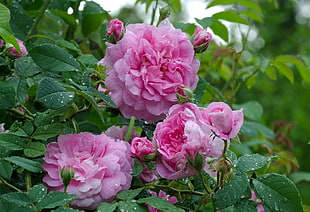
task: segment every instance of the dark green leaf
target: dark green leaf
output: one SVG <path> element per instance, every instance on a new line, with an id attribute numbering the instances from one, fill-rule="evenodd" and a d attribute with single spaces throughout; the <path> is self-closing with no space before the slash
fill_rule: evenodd
<path id="1" fill-rule="evenodd" d="M 202 19 L 195 18 L 196 22 L 199 24 L 205 29 L 211 26 L 213 22 L 213 18 L 211 17 L 206 17 Z"/>
<path id="2" fill-rule="evenodd" d="M 18 156 L 12 156 L 4 159 L 15 164 L 29 171 L 36 173 L 41 172 L 42 170 L 41 164 L 39 162 L 31 160 Z"/>
<path id="3" fill-rule="evenodd" d="M 28 195 L 32 202 L 37 202 L 41 200 L 43 198 L 44 198 L 47 193 L 47 188 L 41 184 L 39 184 L 34 186 L 29 190 L 29 194 Z"/>
<path id="4" fill-rule="evenodd" d="M 219 21 L 217 20 L 213 20 L 212 25 L 210 27 L 214 33 L 224 40 L 224 41 L 228 42 L 228 30 L 226 26 Z"/>
<path id="5" fill-rule="evenodd" d="M 229 183 L 225 183 L 223 188 L 217 191 L 213 197 L 214 205 L 214 206 L 216 210 L 220 210 L 232 205 L 236 203 L 243 195 L 247 188 L 248 182 L 247 176 L 244 174 L 238 174 L 232 179 L 231 179 Z"/>
<path id="6" fill-rule="evenodd" d="M 310 173 L 308 172 L 295 172 L 291 174 L 289 175 L 291 176 L 289 176 L 294 183 L 295 183 L 304 182 L 302 181 L 310 182 Z"/>
<path id="7" fill-rule="evenodd" d="M 115 203 L 109 203 L 103 202 L 98 206 L 97 211 L 98 212 L 114 212 L 117 207 L 118 207 L 118 203 L 117 202 Z"/>
<path id="8" fill-rule="evenodd" d="M 241 199 L 241 201 L 237 202 L 234 206 L 234 212 L 255 212 L 259 211 L 257 209 L 257 203 L 256 203 L 253 201 L 246 199 Z"/>
<path id="9" fill-rule="evenodd" d="M 56 209 L 51 211 L 54 212 L 81 212 L 81 210 L 76 210 L 72 208 L 63 207 L 59 207 Z M 104 211 L 107 212 L 109 211 Z"/>
<path id="10" fill-rule="evenodd" d="M 293 182 L 284 176 L 276 173 L 266 174 L 267 175 L 258 176 L 253 182 L 254 187 L 256 192 L 258 196 L 263 202 L 266 205 L 273 211 L 281 211 L 285 212 L 287 211 L 302 212 L 303 210 L 301 203 L 301 198 L 298 190 Z"/>
<path id="11" fill-rule="evenodd" d="M 11 178 L 11 174 L 12 176 L 13 169 L 10 163 L 2 159 L 0 159 L 0 176 L 7 180 L 10 180 Z"/>
<path id="12" fill-rule="evenodd" d="M 195 24 L 191 24 L 187 23 L 188 24 L 180 23 L 173 23 L 174 27 L 178 29 L 182 29 L 180 30 L 187 33 L 190 35 L 192 35 L 194 32 L 196 28 L 196 25 Z"/>
<path id="13" fill-rule="evenodd" d="M 202 98 L 204 94 L 205 90 L 206 92 L 206 87 L 207 83 L 205 79 L 201 77 L 199 77 L 199 80 L 197 85 L 194 91 L 194 97 L 197 102 L 199 102 Z"/>
<path id="14" fill-rule="evenodd" d="M 252 154 L 250 155 L 244 155 L 239 158 L 237 164 L 237 171 L 243 172 L 247 172 L 252 171 L 259 169 L 263 167 L 272 159 L 277 158 L 276 156 L 267 157 L 257 154 Z"/>
<path id="15" fill-rule="evenodd" d="M 70 92 L 68 91 L 64 88 L 57 82 L 50 78 L 44 78 L 39 84 L 37 94 L 37 99 L 44 104 L 49 108 L 52 109 L 57 109 L 65 106 L 66 105 L 70 102 L 71 102 L 74 97 L 74 92 Z"/>
<path id="16" fill-rule="evenodd" d="M 35 158 L 41 156 L 45 154 L 45 145 L 43 143 L 37 142 L 32 142 L 27 145 L 27 146 L 24 150 L 24 155 L 27 157 L 31 158 Z"/>
<path id="17" fill-rule="evenodd" d="M 252 137 L 256 137 L 259 131 L 263 136 L 265 136 L 267 138 L 272 139 L 276 138 L 274 132 L 265 126 L 261 124 L 256 122 L 244 121 L 243 125 L 240 130 L 241 132 L 248 136 Z"/>
<path id="18" fill-rule="evenodd" d="M 137 202 L 135 201 L 120 201 L 118 206 L 118 210 L 120 211 L 129 212 L 148 212 L 148 210 L 146 206 L 144 205 L 137 204 Z"/>
<path id="19" fill-rule="evenodd" d="M 14 192 L 10 193 L 7 193 L 0 196 L 0 199 L 3 199 L 9 202 L 19 205 L 23 206 L 27 205 L 31 203 L 31 201 L 28 196 L 24 193 L 18 192 Z"/>
<path id="20" fill-rule="evenodd" d="M 6 109 L 11 108 L 16 106 L 16 91 L 15 86 L 7 82 L 0 81 L 0 100 L 1 98 L 0 105 L 0 109 Z"/>
<path id="21" fill-rule="evenodd" d="M 107 95 L 102 92 L 92 88 L 90 88 L 87 90 L 93 94 L 91 95 L 93 95 L 102 99 L 106 105 L 107 104 L 109 107 L 113 108 L 117 108 L 117 107 L 113 101 L 112 100 L 110 95 Z"/>
<path id="22" fill-rule="evenodd" d="M 49 193 L 42 199 L 36 205 L 38 209 L 42 209 L 53 208 L 67 204 L 74 199 L 77 198 L 77 195 L 73 194 L 66 193 L 57 191 L 53 191 Z"/>
<path id="23" fill-rule="evenodd" d="M 6 148 L 6 149 L 13 150 L 23 150 L 26 146 L 27 139 L 21 138 L 15 135 L 10 134 L 6 133 L 2 133 L 1 135 L 0 133 L 0 146 L 2 146 Z"/>
<path id="24" fill-rule="evenodd" d="M 139 203 L 145 203 L 149 205 L 162 211 L 169 212 L 184 212 L 184 210 L 177 207 L 170 203 L 165 199 L 154 196 L 150 196 L 152 197 L 143 198 L 136 201 Z"/>
<path id="25" fill-rule="evenodd" d="M 134 167 L 133 167 L 131 175 L 134 176 L 139 176 L 143 170 L 143 167 L 141 163 L 137 160 L 135 160 L 134 163 Z"/>
<path id="26" fill-rule="evenodd" d="M 244 20 L 237 12 L 230 10 L 225 11 L 216 13 L 212 16 L 212 18 L 218 20 L 218 19 L 225 20 L 231 22 L 239 23 L 247 25 L 248 24 L 246 20 Z"/>
<path id="27" fill-rule="evenodd" d="M 131 200 L 135 198 L 143 189 L 144 188 L 137 188 L 139 189 L 129 190 L 124 190 L 120 191 L 117 195 L 117 199 L 118 198 L 122 200 Z"/>
<path id="28" fill-rule="evenodd" d="M 57 123 L 53 123 L 55 124 L 46 125 L 38 127 L 32 136 L 32 138 L 39 140 L 43 140 L 45 141 L 50 138 L 54 137 L 58 135 L 72 133 L 70 128 L 63 124 Z"/>
<path id="29" fill-rule="evenodd" d="M 37 46 L 29 50 L 29 55 L 30 54 L 34 62 L 40 67 L 47 70 L 56 72 L 75 71 L 80 69 L 80 66 L 72 56 L 64 49 L 55 45 L 47 44 L 42 44 L 44 45 Z"/>
<path id="30" fill-rule="evenodd" d="M 104 118 L 102 113 L 99 107 L 98 106 L 98 105 L 95 98 L 94 97 L 93 93 L 88 91 L 80 91 L 82 92 L 78 92 L 78 94 L 84 97 L 94 108 L 98 114 L 102 121 L 103 122 L 104 122 Z"/>
<path id="31" fill-rule="evenodd" d="M 263 113 L 263 108 L 259 102 L 255 101 L 248 101 L 248 102 L 241 104 L 237 105 L 233 105 L 233 108 L 237 110 L 243 108 L 243 113 L 245 117 L 251 120 L 258 121 L 262 117 Z"/>

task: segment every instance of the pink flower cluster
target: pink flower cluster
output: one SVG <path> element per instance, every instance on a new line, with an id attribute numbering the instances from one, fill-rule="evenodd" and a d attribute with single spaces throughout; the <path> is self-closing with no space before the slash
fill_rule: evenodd
<path id="1" fill-rule="evenodd" d="M 191 89 L 195 89 L 198 79 L 197 73 L 200 63 L 194 56 L 195 53 L 192 44 L 184 33 L 180 29 L 175 29 L 168 20 L 164 20 L 156 27 L 145 23 L 141 24 L 131 24 L 127 26 L 123 38 L 115 44 L 107 43 L 107 47 L 105 57 L 98 63 L 107 67 L 107 77 L 105 83 L 106 87 L 110 90 L 112 99 L 119 108 L 122 114 L 127 118 L 134 116 L 138 118 L 143 119 L 151 123 L 163 119 L 171 106 L 177 103 L 176 98 L 175 88 L 179 86 L 186 86 Z"/>
<path id="2" fill-rule="evenodd" d="M 67 193 L 77 194 L 78 198 L 72 201 L 70 205 L 75 208 L 90 210 L 96 209 L 101 202 L 107 202 L 112 201 L 118 192 L 122 190 L 126 190 L 130 188 L 132 178 L 131 174 L 133 165 L 133 160 L 130 156 L 130 148 L 128 143 L 123 141 L 116 141 L 103 133 L 99 135 L 95 135 L 86 133 L 60 135 L 57 142 L 52 142 L 47 145 L 46 152 L 44 159 L 43 168 L 47 173 L 43 179 L 44 184 L 48 187 L 50 191 L 64 191 L 64 185 L 60 173 L 63 168 L 71 168 L 74 172 L 74 176 L 67 188 Z"/>
<path id="3" fill-rule="evenodd" d="M 221 102 L 215 102 L 210 104 L 207 108 L 201 108 L 192 103 L 187 103 L 180 105 L 175 105 L 169 110 L 167 118 L 162 122 L 157 124 L 154 134 L 154 139 L 156 142 L 158 147 L 157 151 L 158 151 L 156 171 L 162 177 L 168 179 L 175 179 L 193 176 L 198 173 L 196 169 L 188 163 L 188 159 L 193 160 L 198 153 L 205 159 L 210 157 L 217 158 L 222 156 L 225 144 L 223 139 L 227 140 L 237 135 L 243 123 L 243 116 L 242 109 L 237 111 L 232 111 L 229 106 Z M 209 172 L 208 168 L 209 164 L 205 163 L 205 171 Z M 229 141 L 227 141 L 227 146 L 229 145 Z"/>

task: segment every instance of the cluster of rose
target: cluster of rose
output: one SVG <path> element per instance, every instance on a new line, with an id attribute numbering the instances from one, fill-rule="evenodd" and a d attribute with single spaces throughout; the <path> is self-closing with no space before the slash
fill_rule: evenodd
<path id="1" fill-rule="evenodd" d="M 216 164 L 225 153 L 230 143 L 230 139 L 236 137 L 243 123 L 243 116 L 242 109 L 234 111 L 226 104 L 222 102 L 212 102 L 206 107 L 200 107 L 191 102 L 191 91 L 195 89 L 198 82 L 198 70 L 201 63 L 195 58 L 195 54 L 204 52 L 212 39 L 211 34 L 204 29 L 197 27 L 191 40 L 179 29 L 175 29 L 167 19 L 163 20 L 157 27 L 145 23 L 139 24 L 130 24 L 125 28 L 123 23 L 115 18 L 108 25 L 107 33 L 108 41 L 105 56 L 97 65 L 106 67 L 106 78 L 103 85 L 100 89 L 110 94 L 112 99 L 124 117 L 129 119 L 133 117 L 144 120 L 148 123 L 157 123 L 153 138 L 142 137 L 133 129 L 127 142 L 125 136 L 128 132 L 128 127 L 111 126 L 107 131 L 97 135 L 86 132 L 75 134 L 60 135 L 56 142 L 52 142 L 47 145 L 43 166 L 46 173 L 43 179 L 44 185 L 48 187 L 50 191 L 66 191 L 79 196 L 70 203 L 71 207 L 90 210 L 96 209 L 101 202 L 112 202 L 119 191 L 130 189 L 132 178 L 132 171 L 134 164 L 134 158 L 140 162 L 144 168 L 139 178 L 143 184 L 161 178 L 172 180 L 194 176 L 200 171 L 192 163 L 198 154 L 202 157 L 203 161 L 202 169 L 211 176 L 215 177 L 218 170 Z M 166 199 L 173 204 L 178 201 L 175 197 L 171 197 L 161 190 L 157 195 L 154 191 L 149 191 L 151 195 L 155 195 Z M 150 169 L 143 163 L 150 162 L 154 164 L 154 168 Z M 21 54 L 11 47 L 9 51 L 14 55 Z M 19 42 L 23 55 L 28 53 Z M 148 205 L 149 211 L 157 211 Z"/>

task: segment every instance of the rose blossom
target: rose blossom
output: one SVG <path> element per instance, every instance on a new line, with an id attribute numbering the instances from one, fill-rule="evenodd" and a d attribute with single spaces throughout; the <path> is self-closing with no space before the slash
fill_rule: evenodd
<path id="1" fill-rule="evenodd" d="M 212 40 L 212 35 L 205 29 L 200 28 L 202 27 L 196 27 L 194 34 L 193 33 L 194 39 L 193 44 L 196 53 L 200 53 L 204 52 L 207 48 L 209 44 Z"/>
<path id="2" fill-rule="evenodd" d="M 146 160 L 145 159 L 145 157 L 149 156 L 153 154 L 153 155 L 155 154 L 155 150 L 153 142 L 147 139 L 147 137 L 135 137 L 131 142 L 130 148 L 131 152 L 131 157 L 133 157 L 137 158 L 142 161 Z"/>
<path id="3" fill-rule="evenodd" d="M 198 173 L 192 165 L 188 164 L 188 158 L 192 159 L 199 153 L 205 159 L 208 157 L 219 157 L 222 155 L 224 147 L 224 141 L 214 136 L 209 126 L 203 121 L 201 114 L 201 109 L 192 103 L 186 103 L 181 105 L 175 105 L 169 110 L 167 118 L 162 122 L 157 124 L 154 133 L 154 139 L 157 143 L 158 151 L 156 171 L 162 177 L 168 179 L 175 179 L 193 176 Z M 208 172 L 207 167 L 205 165 L 207 173 Z"/>
<path id="4" fill-rule="evenodd" d="M 157 27 L 145 23 L 141 24 L 131 24 L 127 26 L 126 31 L 123 38 L 116 44 L 107 43 L 106 56 L 98 63 L 107 67 L 106 87 L 110 90 L 112 99 L 126 118 L 133 116 L 150 122 L 154 122 L 163 119 L 166 113 L 172 105 L 177 104 L 176 99 L 175 88 L 178 86 L 188 86 L 191 90 L 195 88 L 198 81 L 197 73 L 199 66 L 199 62 L 194 56 L 193 45 L 188 39 L 185 33 L 178 29 L 175 29 L 170 22 L 166 19 Z"/>
<path id="5" fill-rule="evenodd" d="M 11 44 L 6 44 L 10 47 L 12 47 L 8 50 L 8 54 L 14 55 L 19 58 L 19 57 L 23 57 L 27 55 L 28 53 L 28 52 L 22 41 L 18 39 L 16 39 L 17 42 L 20 48 L 20 52 Z M 2 40 L 0 40 L 0 46 L 1 48 L 4 44 L 4 41 Z"/>
<path id="6" fill-rule="evenodd" d="M 120 40 L 121 37 L 125 30 L 123 22 L 117 19 L 113 19 L 109 22 L 108 26 L 107 31 L 106 33 L 109 38 L 116 42 L 116 41 Z"/>
<path id="7" fill-rule="evenodd" d="M 258 199 L 254 191 L 255 190 L 251 190 L 251 193 L 252 195 L 250 199 L 251 200 L 257 203 L 260 203 L 258 204 L 257 205 L 257 212 L 265 212 L 263 205 L 261 203 L 263 202 L 259 199 Z"/>
<path id="8" fill-rule="evenodd" d="M 161 189 L 158 193 L 158 196 L 157 193 L 156 192 L 149 190 L 149 192 L 151 195 L 152 196 L 157 196 L 160 198 L 166 199 L 169 203 L 174 204 L 178 202 L 178 201 L 177 197 L 168 195 L 163 191 Z M 149 212 L 160 212 L 160 210 L 152 207 L 149 205 L 147 205 L 148 209 Z"/>
<path id="9" fill-rule="evenodd" d="M 47 145 L 46 152 L 44 158 L 45 162 L 42 166 L 47 173 L 43 179 L 44 184 L 48 187 L 50 191 L 64 191 L 64 186 L 60 175 L 60 171 L 69 167 L 74 170 L 74 176 L 67 188 L 67 192 L 78 195 L 78 198 L 72 201 L 70 205 L 75 208 L 79 208 L 89 210 L 95 210 L 101 202 L 108 202 L 112 201 L 118 192 L 122 190 L 126 190 L 130 188 L 132 178 L 131 173 L 133 165 L 133 160 L 130 156 L 130 148 L 128 142 L 119 141 L 115 141 L 104 134 L 96 135 L 85 132 L 84 133 L 74 134 L 60 135 L 57 142 L 52 142 Z"/>
<path id="10" fill-rule="evenodd" d="M 220 138 L 228 140 L 229 139 L 235 137 L 238 133 L 243 123 L 243 116 L 242 109 L 236 111 L 232 111 L 232 109 L 226 104 L 222 102 L 211 102 L 213 103 L 209 104 L 205 110 L 203 110 L 203 117 L 206 122 L 211 128 L 215 134 L 217 134 Z"/>

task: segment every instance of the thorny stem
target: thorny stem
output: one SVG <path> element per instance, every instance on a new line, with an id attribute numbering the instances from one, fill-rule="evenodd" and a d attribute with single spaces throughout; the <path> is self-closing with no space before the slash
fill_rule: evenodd
<path id="1" fill-rule="evenodd" d="M 0 184 L 3 184 L 17 191 L 18 192 L 24 192 L 21 190 L 9 183 L 4 179 L 0 176 Z"/>
<path id="2" fill-rule="evenodd" d="M 50 4 L 52 0 L 47 0 L 42 9 L 39 13 L 29 31 L 27 36 L 25 40 L 25 42 L 26 44 L 29 39 L 30 35 L 32 35 L 35 30 L 37 27 L 37 26 L 43 17 L 44 14 L 46 10 Z"/>

